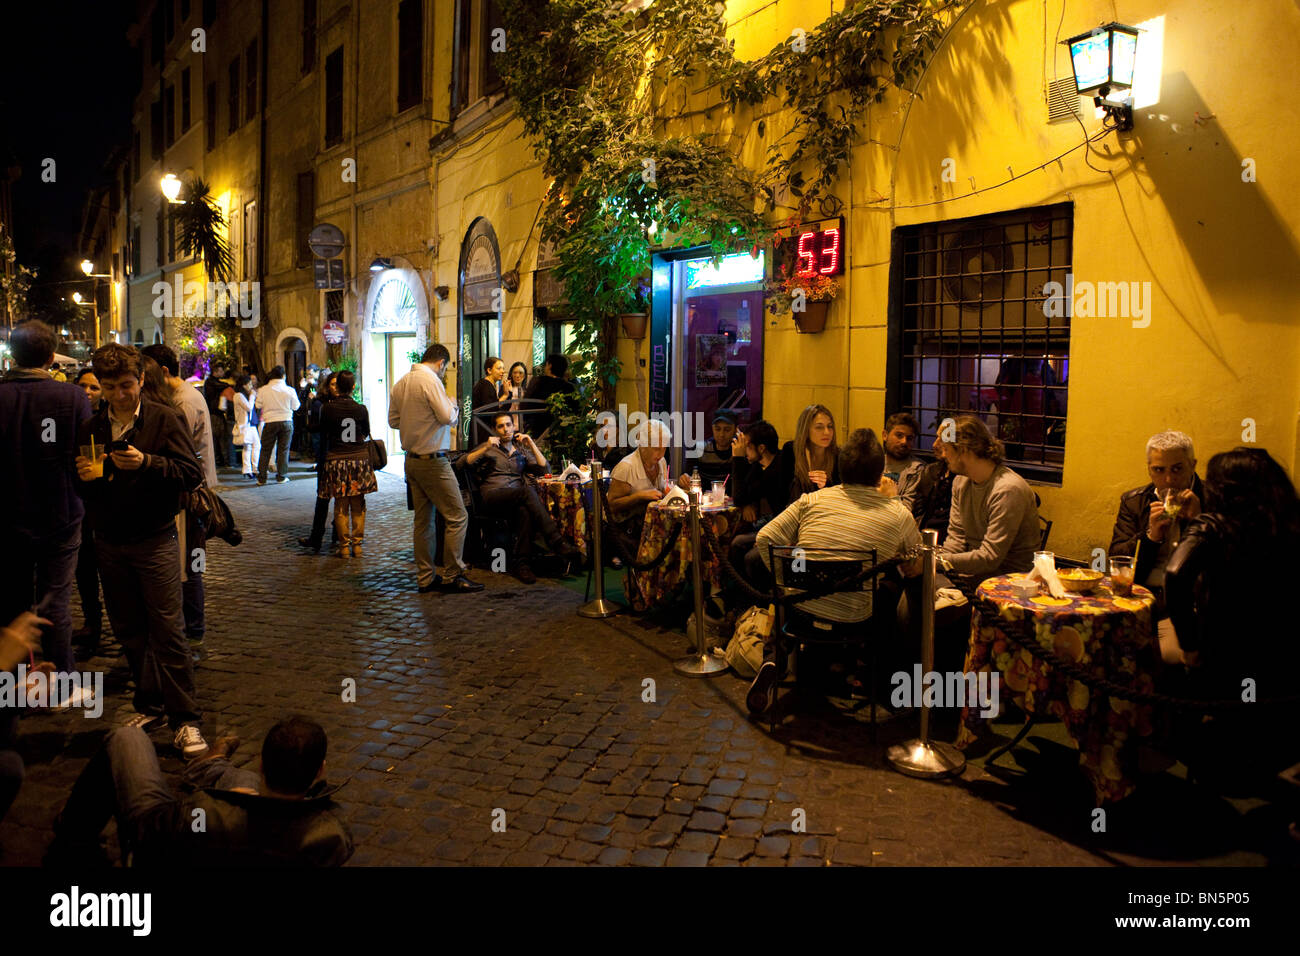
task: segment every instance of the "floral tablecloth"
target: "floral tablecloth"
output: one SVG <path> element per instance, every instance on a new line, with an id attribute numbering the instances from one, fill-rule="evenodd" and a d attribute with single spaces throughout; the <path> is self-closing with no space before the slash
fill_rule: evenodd
<path id="1" fill-rule="evenodd" d="M 1002 673 L 1002 687 L 1028 714 L 1050 714 L 1059 717 L 1080 751 L 1080 764 L 1094 785 L 1099 803 L 1119 800 L 1134 790 L 1132 738 L 1151 734 L 1152 706 L 1118 699 L 1058 672 L 1007 638 L 1012 633 L 1022 641 L 1032 640 L 1062 659 L 1083 666 L 1094 676 L 1143 691 L 1154 690 L 1153 676 L 1160 664 L 1153 619 L 1154 597 L 1148 589 L 1135 585 L 1131 599 L 1113 595 L 1108 577 L 1090 594 L 1072 594 L 1066 599 L 1052 599 L 1045 591 L 1036 598 L 1021 598 L 1011 590 L 1012 575 L 987 579 L 978 587 L 972 615 L 972 629 L 965 669 L 968 673 L 993 668 Z M 984 725 L 977 706 L 964 708 L 957 745 L 962 748 L 973 742 Z"/>
<path id="2" fill-rule="evenodd" d="M 673 528 L 681 524 L 682 529 L 673 548 L 664 560 L 654 568 L 641 572 L 628 569 L 624 577 L 625 596 L 634 610 L 643 611 L 666 602 L 680 586 L 690 583 L 692 553 L 689 512 L 685 509 L 647 507 L 636 562 L 640 563 L 650 560 L 661 552 Z M 723 547 L 729 542 L 739 521 L 739 509 L 733 506 L 706 506 L 701 516 L 702 549 L 705 553 L 701 571 L 704 587 L 720 590 L 723 583 L 723 570 L 720 557 L 714 554 L 704 540 L 706 524 L 712 528 Z"/>
<path id="3" fill-rule="evenodd" d="M 587 519 L 592 500 L 591 482 L 571 482 L 552 479 L 538 479 L 538 485 L 542 500 L 562 536 L 580 550 L 585 560 L 588 550 Z"/>

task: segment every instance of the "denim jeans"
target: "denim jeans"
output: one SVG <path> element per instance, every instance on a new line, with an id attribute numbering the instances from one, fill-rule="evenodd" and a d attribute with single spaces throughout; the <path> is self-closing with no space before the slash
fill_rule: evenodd
<path id="1" fill-rule="evenodd" d="M 405 471 L 415 507 L 414 528 L 414 551 L 419 586 L 432 584 L 435 576 L 433 536 L 435 513 L 440 513 L 445 523 L 442 577 L 448 581 L 468 570 L 463 555 L 468 519 L 460 489 L 450 463 L 447 458 L 415 459 L 407 455 L 405 459 Z"/>
<path id="2" fill-rule="evenodd" d="M 95 536 L 105 604 L 114 633 L 125 650 L 136 683 L 135 708 L 139 713 L 166 714 L 173 729 L 201 720 L 195 695 L 193 661 L 186 640 L 176 527 L 170 526 L 155 536 L 131 544 L 111 543 L 99 535 Z"/>
<path id="3" fill-rule="evenodd" d="M 259 459 L 258 478 L 259 482 L 265 482 L 273 447 L 276 455 L 277 479 L 288 477 L 289 451 L 293 433 L 292 421 L 287 420 L 280 422 L 269 422 L 264 424 L 261 437 L 261 450 Z"/>
<path id="4" fill-rule="evenodd" d="M 0 550 L 0 620 L 6 625 L 24 611 L 33 611 L 52 622 L 51 626 L 42 629 L 42 654 L 58 671 L 71 671 L 75 669 L 71 640 L 72 627 L 70 605 L 80 545 L 81 528 L 79 524 L 63 534 L 32 540 L 28 539 L 10 540 Z M 21 507 L 21 503 L 9 502 L 7 507 Z"/>

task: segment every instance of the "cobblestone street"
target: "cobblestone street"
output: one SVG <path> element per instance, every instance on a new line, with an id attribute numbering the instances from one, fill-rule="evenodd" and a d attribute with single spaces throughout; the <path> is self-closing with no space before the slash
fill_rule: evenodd
<path id="1" fill-rule="evenodd" d="M 346 560 L 306 553 L 295 543 L 309 525 L 315 478 L 296 464 L 293 482 L 229 488 L 225 495 L 246 538 L 238 549 L 212 543 L 207 573 L 208 657 L 196 670 L 207 738 L 236 733 L 245 741 L 234 762 L 255 767 L 262 737 L 276 719 L 297 712 L 320 719 L 328 734 L 330 779 L 350 778 L 337 799 L 358 846 L 352 865 L 506 864 L 761 865 L 1100 865 L 1124 859 L 1125 849 L 1090 833 L 1085 804 L 1073 810 L 1079 779 L 1034 770 L 1048 785 L 1033 799 L 972 765 L 957 782 L 908 779 L 887 767 L 883 748 L 916 733 L 915 719 L 886 722 L 873 746 L 863 717 L 825 705 L 770 732 L 744 714 L 745 683 L 730 675 L 698 681 L 676 675 L 671 663 L 686 650 L 683 636 L 625 613 L 603 622 L 575 616 L 582 592 L 547 579 L 527 588 L 510 576 L 474 571 L 488 590 L 471 596 L 419 595 L 415 589 L 410 523 L 400 478 L 385 474 L 370 501 L 365 557 Z M 73 713 L 38 714 L 22 722 L 27 781 L 0 831 L 0 863 L 38 865 L 67 791 L 111 722 L 128 706 L 125 663 L 110 640 L 108 653 L 89 665 L 105 669 L 109 701 L 99 721 Z M 1227 838 L 1183 861 L 1230 855 L 1232 863 L 1263 862 Z M 166 732 L 157 735 L 167 771 L 181 767 Z M 654 680 L 657 702 L 642 702 L 645 679 Z M 356 702 L 342 699 L 345 680 L 356 680 Z M 504 811 L 504 833 L 491 826 L 497 809 Z"/>

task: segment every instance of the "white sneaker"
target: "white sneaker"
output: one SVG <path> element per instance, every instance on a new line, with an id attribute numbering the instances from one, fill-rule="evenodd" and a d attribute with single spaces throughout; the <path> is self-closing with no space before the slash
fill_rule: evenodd
<path id="1" fill-rule="evenodd" d="M 208 750 L 208 745 L 204 739 L 197 725 L 187 724 L 180 727 L 175 736 L 174 744 L 185 759 L 192 759 L 201 755 Z"/>
<path id="2" fill-rule="evenodd" d="M 137 712 L 133 712 L 131 717 L 122 723 L 122 727 L 137 727 L 148 733 L 156 729 L 166 723 L 166 717 L 162 715 L 153 715 Z"/>

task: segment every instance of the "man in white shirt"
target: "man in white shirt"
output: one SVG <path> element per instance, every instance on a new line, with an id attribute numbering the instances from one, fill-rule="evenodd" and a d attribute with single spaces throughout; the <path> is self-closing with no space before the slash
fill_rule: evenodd
<path id="1" fill-rule="evenodd" d="M 277 484 L 288 480 L 289 449 L 293 433 L 292 414 L 300 408 L 300 402 L 296 391 L 284 382 L 285 368 L 277 364 L 269 373 L 269 382 L 257 391 L 256 405 L 263 425 L 258 476 L 258 485 L 265 485 L 272 447 L 276 449 L 277 475 Z"/>
<path id="2" fill-rule="evenodd" d="M 405 473 L 415 506 L 414 549 L 420 594 L 436 591 L 463 593 L 480 591 L 485 586 L 466 577 L 469 567 L 462 558 L 469 518 L 447 454 L 450 447 L 452 428 L 458 420 L 458 409 L 446 393 L 444 382 L 450 355 L 445 345 L 430 343 L 419 362 L 392 387 L 389 404 L 388 426 L 399 430 L 405 457 Z M 444 519 L 444 568 L 434 569 L 434 509 Z"/>

